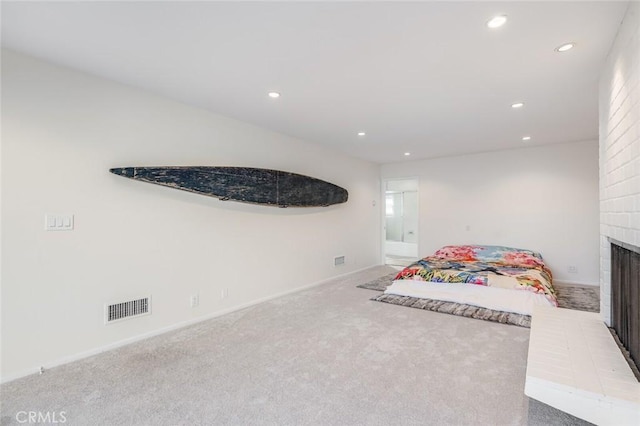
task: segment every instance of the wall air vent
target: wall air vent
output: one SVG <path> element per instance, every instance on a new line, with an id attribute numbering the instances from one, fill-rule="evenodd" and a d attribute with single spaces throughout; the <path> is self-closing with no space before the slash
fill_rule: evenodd
<path id="1" fill-rule="evenodd" d="M 105 324 L 109 324 L 115 322 L 141 316 L 151 314 L 151 296 L 128 301 L 110 304 L 105 304 Z"/>
<path id="2" fill-rule="evenodd" d="M 338 266 L 346 264 L 345 263 L 345 256 L 338 256 L 334 258 L 334 266 Z"/>

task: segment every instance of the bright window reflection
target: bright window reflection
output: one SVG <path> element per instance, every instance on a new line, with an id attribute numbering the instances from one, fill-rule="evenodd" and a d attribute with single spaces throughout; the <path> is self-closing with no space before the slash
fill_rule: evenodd
<path id="1" fill-rule="evenodd" d="M 386 216 L 394 216 L 394 199 L 393 194 L 387 194 L 386 197 Z"/>

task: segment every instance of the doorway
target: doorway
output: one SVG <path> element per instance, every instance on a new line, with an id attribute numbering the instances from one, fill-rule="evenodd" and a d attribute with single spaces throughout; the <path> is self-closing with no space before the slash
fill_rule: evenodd
<path id="1" fill-rule="evenodd" d="M 384 209 L 384 254 L 385 264 L 396 266 L 406 266 L 418 259 L 418 179 L 394 179 L 384 181 L 384 198 L 385 202 Z"/>

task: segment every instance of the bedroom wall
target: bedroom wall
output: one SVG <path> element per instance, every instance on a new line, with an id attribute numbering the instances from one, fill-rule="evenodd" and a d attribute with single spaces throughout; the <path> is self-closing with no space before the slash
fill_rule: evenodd
<path id="1" fill-rule="evenodd" d="M 382 179 L 419 176 L 419 256 L 423 257 L 448 244 L 478 244 L 501 245 L 531 249 L 541 253 L 550 267 L 557 281 L 598 285 L 598 142 L 594 141 L 538 146 L 532 144 L 518 149 L 383 165 L 381 172 Z M 576 272 L 569 272 L 569 266 L 575 267 Z"/>
<path id="2" fill-rule="evenodd" d="M 6 381 L 118 345 L 219 314 L 377 264 L 380 251 L 379 166 L 343 156 L 313 144 L 194 108 L 138 90 L 9 51 L 2 51 L 2 381 Z M 282 209 L 227 202 L 119 177 L 107 172 L 112 167 L 135 165 L 238 165 L 286 170 L 325 179 L 349 190 L 349 202 L 328 208 Z M 104 326 L 103 304 L 152 295 L 152 315 Z M 75 230 L 66 232 L 45 232 L 44 214 L 75 214 Z M 334 256 L 346 255 L 346 265 L 334 267 Z M 190 308 L 190 295 L 199 294 L 199 306 Z"/>
<path id="3" fill-rule="evenodd" d="M 606 323 L 610 325 L 611 282 L 610 277 L 610 247 L 609 238 L 640 247 L 640 2 L 631 2 L 607 59 L 606 65 L 601 75 L 599 104 L 600 108 L 600 253 L 601 312 Z"/>

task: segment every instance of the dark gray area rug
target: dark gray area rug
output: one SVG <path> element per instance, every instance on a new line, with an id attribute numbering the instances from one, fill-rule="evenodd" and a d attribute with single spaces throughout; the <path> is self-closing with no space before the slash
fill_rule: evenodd
<path id="1" fill-rule="evenodd" d="M 470 305 L 436 300 L 386 294 L 382 293 L 375 296 L 370 299 L 375 301 L 444 313 L 478 319 L 530 328 L 531 316 L 493 310 Z M 590 286 L 555 284 L 559 307 L 594 312 L 599 312 L 599 288 Z M 379 291 L 383 291 L 391 284 L 397 273 L 392 273 L 356 287 Z"/>
<path id="2" fill-rule="evenodd" d="M 393 272 L 395 273 L 388 274 L 371 281 L 363 284 L 357 285 L 357 287 L 367 289 L 381 291 L 385 291 L 387 287 L 392 284 L 393 280 L 397 274 L 397 272 Z"/>

